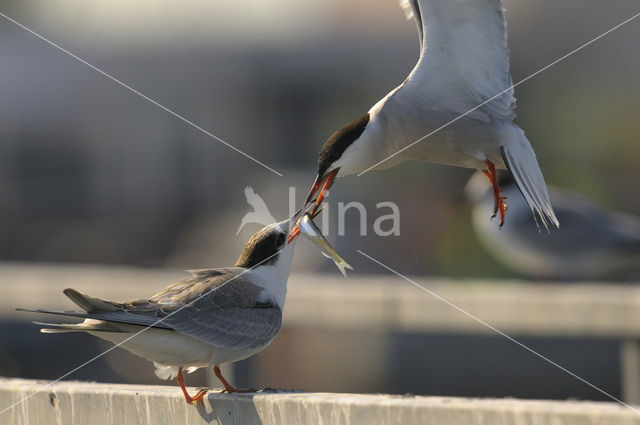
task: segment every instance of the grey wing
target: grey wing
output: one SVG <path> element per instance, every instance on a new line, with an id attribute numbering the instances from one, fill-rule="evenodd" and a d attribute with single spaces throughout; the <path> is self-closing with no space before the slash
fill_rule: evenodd
<path id="1" fill-rule="evenodd" d="M 529 209 L 525 199 L 520 196 L 514 181 L 510 179 L 510 183 L 503 184 L 503 193 L 510 200 L 509 205 L 510 218 L 503 230 L 524 243 L 551 254 L 551 249 L 559 255 L 569 256 L 574 255 L 581 255 L 589 251 L 598 251 L 632 249 L 634 245 L 640 250 L 640 221 L 631 217 L 626 217 L 608 211 L 586 198 L 567 191 L 554 188 L 550 189 L 551 202 L 558 219 L 564 223 L 560 229 L 552 234 L 545 232 L 541 232 L 537 225 L 530 220 Z M 493 207 L 493 197 L 489 191 L 483 199 L 483 209 L 490 211 Z M 636 233 L 629 230 L 636 227 Z"/>
<path id="2" fill-rule="evenodd" d="M 515 102 L 513 86 L 509 70 L 509 52 L 507 42 L 507 32 L 503 6 L 500 0 L 409 0 L 415 21 L 421 28 L 421 58 L 408 79 L 420 87 L 425 98 L 431 102 L 436 102 L 440 107 L 484 121 L 489 122 L 491 116 L 502 119 L 512 119 L 515 115 Z"/>
<path id="3" fill-rule="evenodd" d="M 214 304 L 201 302 L 197 302 L 166 317 L 163 322 L 178 332 L 187 335 L 214 346 L 232 350 L 247 350 L 267 346 L 280 330 L 282 320 L 282 312 L 277 306 L 269 305 L 227 310 L 220 308 Z"/>
<path id="4" fill-rule="evenodd" d="M 92 319 L 125 324 L 166 329 L 172 329 L 161 321 L 161 306 L 152 307 L 148 300 L 139 300 L 128 303 L 119 303 L 88 296 L 70 288 L 68 288 L 63 291 L 73 302 L 84 310 L 83 312 L 75 311 L 64 311 L 40 309 L 17 309 L 17 310 L 59 315 L 81 318 Z M 139 311 L 135 306 L 140 304 L 144 304 L 144 308 Z M 105 331 L 113 330 L 116 328 L 106 326 Z M 90 328 L 95 329 L 94 323 L 90 326 Z M 80 325 L 77 330 L 83 330 Z"/>
<path id="5" fill-rule="evenodd" d="M 139 326 L 160 328 L 179 332 L 218 347 L 237 350 L 256 348 L 267 344 L 278 334 L 281 324 L 282 312 L 277 306 L 260 298 L 262 288 L 249 281 L 242 273 L 245 269 L 233 268 L 193 270 L 192 277 L 170 285 L 149 299 L 142 299 L 119 303 L 99 299 L 82 294 L 72 289 L 67 289 L 63 292 L 86 311 L 80 312 L 41 310 L 26 310 L 37 312 L 93 319 Z"/>
<path id="6" fill-rule="evenodd" d="M 88 319 L 100 320 L 106 322 L 119 323 L 129 325 L 135 325 L 143 327 L 151 327 L 169 330 L 174 330 L 163 322 L 160 317 L 155 317 L 151 315 L 146 315 L 134 314 L 123 311 L 109 312 L 97 312 L 93 313 L 73 311 L 65 311 L 42 309 L 38 309 L 16 308 L 16 311 L 21 311 L 50 314 Z M 79 328 L 77 330 L 98 330 L 97 324 L 91 324 L 90 326 Z M 121 331 L 120 328 L 107 326 L 99 330 L 110 331 Z M 59 326 L 56 324 L 46 323 L 46 325 Z"/>
<path id="7" fill-rule="evenodd" d="M 163 323 L 177 331 L 212 345 L 228 349 L 240 350 L 257 348 L 268 344 L 279 332 L 282 320 L 282 311 L 275 304 L 260 301 L 259 295 L 263 290 L 249 281 L 245 276 L 240 274 L 242 269 L 227 268 L 199 271 L 195 272 L 194 278 L 187 282 L 178 283 L 183 285 L 179 295 L 169 288 L 153 297 L 150 301 L 163 303 L 167 303 L 163 309 Z"/>
<path id="8" fill-rule="evenodd" d="M 640 220 L 636 217 L 620 213 L 609 211 L 585 197 L 564 190 L 550 189 L 552 202 L 560 220 L 567 224 L 562 227 L 561 237 L 574 242 L 574 247 L 585 249 L 592 247 L 601 249 L 622 250 L 626 249 L 640 251 Z"/>

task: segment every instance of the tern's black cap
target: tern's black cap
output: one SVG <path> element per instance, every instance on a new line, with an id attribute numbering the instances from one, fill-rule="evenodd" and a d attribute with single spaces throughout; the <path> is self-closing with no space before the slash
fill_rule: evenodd
<path id="1" fill-rule="evenodd" d="M 267 226 L 254 234 L 249 240 L 245 246 L 241 254 L 235 264 L 236 267 L 252 268 L 260 265 L 273 264 L 277 261 L 279 254 L 277 254 L 283 247 L 286 241 L 287 236 L 279 226 Z"/>
<path id="2" fill-rule="evenodd" d="M 369 113 L 366 114 L 336 131 L 325 143 L 319 154 L 318 165 L 318 175 L 321 179 L 328 170 L 332 163 L 338 160 L 349 146 L 360 137 L 369 121 L 370 117 Z"/>

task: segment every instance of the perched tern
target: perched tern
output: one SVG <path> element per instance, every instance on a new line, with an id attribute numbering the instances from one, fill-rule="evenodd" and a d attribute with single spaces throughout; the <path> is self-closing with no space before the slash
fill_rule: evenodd
<path id="1" fill-rule="evenodd" d="M 287 235 L 294 225 L 294 217 L 284 221 L 266 226 L 252 236 L 233 267 L 193 270 L 191 277 L 171 285 L 149 298 L 123 302 L 113 302 L 88 296 L 71 289 L 64 290 L 64 294 L 85 311 L 19 310 L 84 318 L 83 322 L 75 324 L 36 323 L 47 326 L 40 332 L 53 333 L 83 331 L 116 344 L 136 355 L 152 361 L 156 368 L 155 374 L 161 379 L 177 378 L 187 403 L 191 404 L 203 398 L 207 390 L 201 390 L 194 396 L 190 396 L 184 384 L 183 371 L 192 372 L 200 368 L 212 366 L 214 373 L 224 386 L 223 392 L 236 392 L 243 391 L 229 384 L 218 369 L 220 364 L 242 360 L 259 352 L 268 346 L 280 330 L 289 274 L 294 250 L 294 243 L 287 243 Z"/>
<path id="2" fill-rule="evenodd" d="M 506 175 L 498 180 L 503 190 L 503 194 L 510 199 L 510 218 L 501 230 L 489 224 L 485 218 L 488 211 L 492 209 L 492 189 L 482 174 L 476 173 L 466 185 L 465 193 L 472 206 L 472 224 L 479 241 L 494 258 L 506 267 L 520 274 L 539 279 L 558 279 L 567 280 L 622 277 L 626 274 L 640 271 L 640 218 L 606 210 L 585 197 L 553 187 L 549 188 L 552 207 L 564 224 L 552 235 L 539 232 L 529 218 L 528 206 L 518 194 L 518 189 L 512 178 Z"/>
<path id="3" fill-rule="evenodd" d="M 512 122 L 516 103 L 509 68 L 509 55 L 504 8 L 500 0 L 403 0 L 402 4 L 409 17 L 413 16 L 417 25 L 420 41 L 420 56 L 417 64 L 402 84 L 390 92 L 361 117 L 339 129 L 326 141 L 319 154 L 317 176 L 306 201 L 304 212 L 313 202 L 317 208 L 336 179 L 374 169 L 386 169 L 408 160 L 419 160 L 484 171 L 492 183 L 494 199 L 493 216 L 499 213 L 502 226 L 507 207 L 496 177 L 496 169 L 509 169 L 534 215 L 548 230 L 548 222 L 560 226 L 549 201 L 545 183 L 534 152 L 523 131 Z M 293 239 L 299 230 L 295 227 L 289 237 Z"/>

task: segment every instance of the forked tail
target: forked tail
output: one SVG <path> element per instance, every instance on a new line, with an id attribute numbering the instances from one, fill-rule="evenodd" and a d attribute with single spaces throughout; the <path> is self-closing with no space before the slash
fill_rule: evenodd
<path id="1" fill-rule="evenodd" d="M 129 314 L 123 309 L 124 305 L 86 295 L 69 288 L 62 292 L 85 311 L 67 311 L 17 308 L 16 311 L 21 311 L 42 313 L 87 319 L 80 323 L 51 323 L 33 322 L 48 327 L 41 329 L 41 333 L 53 333 L 87 331 L 118 332 L 131 332 L 130 325 L 171 329 L 164 324 L 159 322 L 156 316 Z"/>
<path id="2" fill-rule="evenodd" d="M 504 161 L 507 168 L 514 178 L 519 189 L 533 212 L 536 224 L 542 223 L 546 230 L 549 231 L 549 222 L 559 228 L 559 222 L 552 208 L 545 182 L 534 152 L 523 131 L 518 129 L 521 136 L 524 140 L 515 141 L 506 146 L 502 146 L 500 150 Z"/>

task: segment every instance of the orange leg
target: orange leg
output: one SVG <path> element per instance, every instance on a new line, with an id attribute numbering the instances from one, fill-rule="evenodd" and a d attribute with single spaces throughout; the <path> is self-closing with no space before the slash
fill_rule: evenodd
<path id="1" fill-rule="evenodd" d="M 221 382 L 224 386 L 223 393 L 248 393 L 254 391 L 247 389 L 240 389 L 235 387 L 228 382 L 222 375 L 219 367 L 215 364 L 213 371 L 216 376 Z"/>
<path id="2" fill-rule="evenodd" d="M 500 227 L 502 227 L 504 223 L 504 218 L 508 207 L 506 201 L 506 197 L 501 195 L 501 188 L 498 186 L 497 181 L 495 165 L 491 161 L 487 160 L 483 162 L 488 166 L 488 170 L 483 170 L 483 173 L 487 176 L 493 187 L 494 201 L 494 213 L 492 216 L 494 219 L 499 212 L 500 223 Z"/>
<path id="3" fill-rule="evenodd" d="M 206 394 L 207 390 L 199 390 L 195 396 L 191 397 L 188 393 L 184 383 L 184 379 L 182 373 L 182 369 L 180 368 L 177 376 L 177 380 L 181 388 L 185 398 L 186 404 L 192 404 L 195 402 L 201 401 L 205 394 Z"/>

